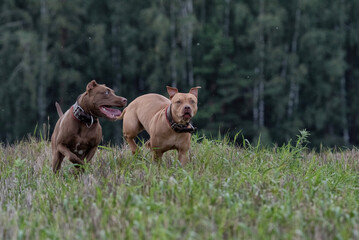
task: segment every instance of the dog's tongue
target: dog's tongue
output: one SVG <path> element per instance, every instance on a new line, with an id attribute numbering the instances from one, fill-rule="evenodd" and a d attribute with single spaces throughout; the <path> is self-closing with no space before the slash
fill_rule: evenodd
<path id="1" fill-rule="evenodd" d="M 100 109 L 102 113 L 104 113 L 109 119 L 113 119 L 119 117 L 121 115 L 121 111 L 118 109 L 113 108 L 104 106 L 103 105 Z"/>

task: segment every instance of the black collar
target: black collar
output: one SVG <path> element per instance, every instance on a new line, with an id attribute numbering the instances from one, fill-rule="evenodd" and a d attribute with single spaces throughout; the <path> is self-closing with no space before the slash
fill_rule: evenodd
<path id="1" fill-rule="evenodd" d="M 171 128 L 176 132 L 179 133 L 191 133 L 191 134 L 197 130 L 197 128 L 192 126 L 192 124 L 191 123 L 181 124 L 174 122 L 172 117 L 171 110 L 171 106 L 170 104 L 167 108 L 166 112 L 166 116 Z"/>
<path id="2" fill-rule="evenodd" d="M 85 123 L 88 128 L 90 128 L 93 124 L 98 122 L 98 118 L 84 111 L 79 105 L 77 100 L 73 106 L 73 114 L 77 120 L 78 119 L 80 121 Z"/>

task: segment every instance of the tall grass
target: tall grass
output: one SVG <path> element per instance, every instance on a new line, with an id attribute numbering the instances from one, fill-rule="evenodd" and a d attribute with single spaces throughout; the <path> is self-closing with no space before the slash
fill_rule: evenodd
<path id="1" fill-rule="evenodd" d="M 184 167 L 179 166 L 175 152 L 166 153 L 162 162 L 158 164 L 151 162 L 150 152 L 144 148 L 138 155 L 132 156 L 127 146 L 101 146 L 92 162 L 85 166 L 85 172 L 79 176 L 72 173 L 73 168 L 67 159 L 58 177 L 51 172 L 51 151 L 49 142 L 31 139 L 9 146 L 0 144 L 0 238 L 5 239 L 359 239 L 359 196 L 358 161 L 359 153 L 356 149 L 340 151 L 323 150 L 319 153 L 315 153 L 306 148 L 307 132 L 301 132 L 296 140 L 283 146 L 262 147 L 260 143 L 252 145 L 247 141 L 243 141 L 243 147 L 238 147 L 226 138 L 213 140 L 196 135 L 192 139 L 191 162 Z"/>

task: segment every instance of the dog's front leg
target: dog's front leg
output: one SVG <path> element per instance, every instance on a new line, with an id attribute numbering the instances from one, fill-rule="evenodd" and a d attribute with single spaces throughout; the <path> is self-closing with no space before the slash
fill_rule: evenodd
<path id="1" fill-rule="evenodd" d="M 96 146 L 92 148 L 87 152 L 87 154 L 85 156 L 86 161 L 89 162 L 91 161 L 97 150 L 97 146 Z"/>
<path id="2" fill-rule="evenodd" d="M 70 160 L 72 163 L 77 164 L 84 165 L 84 161 L 82 160 L 73 153 L 65 146 L 63 144 L 59 144 L 58 147 L 58 151 Z"/>
<path id="3" fill-rule="evenodd" d="M 62 161 L 63 161 L 64 155 L 62 155 L 59 151 L 53 150 L 52 155 L 52 169 L 54 173 L 58 172 L 60 170 Z"/>
<path id="4" fill-rule="evenodd" d="M 180 161 L 182 166 L 185 166 L 187 163 L 189 158 L 188 155 L 189 154 L 188 151 L 189 153 L 188 149 L 185 149 L 182 148 L 178 149 L 179 162 Z"/>

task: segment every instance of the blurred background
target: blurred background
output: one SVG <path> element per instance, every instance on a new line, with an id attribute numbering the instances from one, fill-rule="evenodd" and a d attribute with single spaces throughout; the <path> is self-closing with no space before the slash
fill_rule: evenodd
<path id="1" fill-rule="evenodd" d="M 167 96 L 165 85 L 178 87 L 181 92 L 188 92 L 192 86 L 201 86 L 199 93 L 199 111 L 193 122 L 205 135 L 214 137 L 227 134 L 232 137 L 239 132 L 252 142 L 260 137 L 262 142 L 281 144 L 296 137 L 300 129 L 306 129 L 311 132 L 310 142 L 314 146 L 350 146 L 359 144 L 358 130 L 359 126 L 359 57 L 359 1 L 335 0 L 112 0 L 0 0 L 0 142 L 10 143 L 41 132 L 43 137 L 50 136 L 58 118 L 55 107 L 55 101 L 59 102 L 64 111 L 74 103 L 78 95 L 84 92 L 88 82 L 93 79 L 110 87 L 130 101 L 142 94 L 153 92 Z M 121 121 L 113 122 L 102 120 L 104 141 L 118 144 L 122 142 Z"/>

